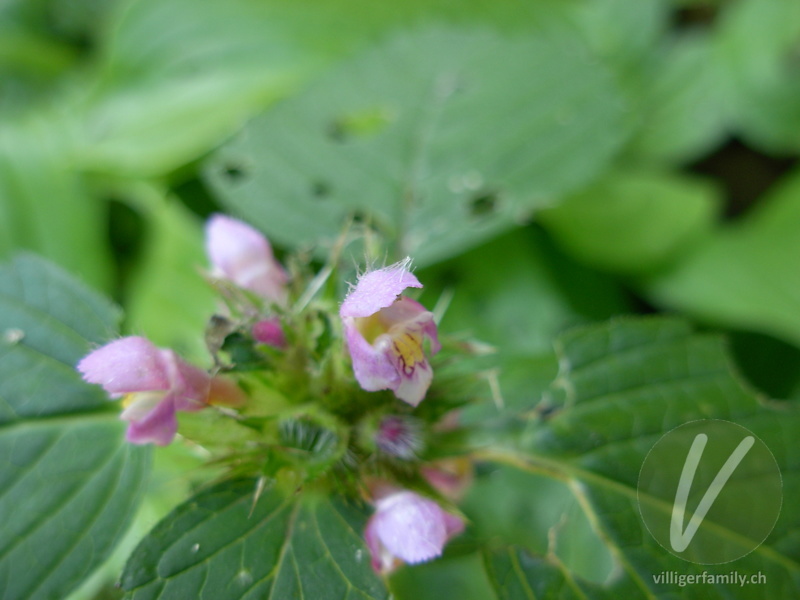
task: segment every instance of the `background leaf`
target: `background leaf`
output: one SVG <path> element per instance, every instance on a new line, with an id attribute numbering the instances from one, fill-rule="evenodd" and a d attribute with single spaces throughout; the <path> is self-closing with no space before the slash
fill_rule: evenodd
<path id="1" fill-rule="evenodd" d="M 626 153 L 631 160 L 673 163 L 684 163 L 700 157 L 722 141 L 729 126 L 730 117 L 727 113 L 718 59 L 709 35 L 701 32 L 692 32 L 678 35 L 663 44 L 663 49 L 648 67 L 640 96 L 642 120 Z"/>
<path id="2" fill-rule="evenodd" d="M 797 234 L 797 224 L 800 220 L 800 173 L 794 173 L 783 181 L 752 213 L 707 238 L 672 269 L 644 281 L 644 291 L 659 305 L 684 311 L 710 323 L 727 325 L 742 329 L 767 333 L 800 346 L 800 273 L 789 258 L 800 253 L 800 238 Z"/>
<path id="3" fill-rule="evenodd" d="M 800 149 L 800 71 L 797 67 L 797 45 L 800 40 L 800 4 L 778 0 L 739 0 L 726 7 L 716 34 L 716 44 L 721 67 L 721 74 L 725 77 L 728 106 L 738 130 L 750 141 L 769 150 L 783 152 Z"/>
<path id="4" fill-rule="evenodd" d="M 285 101 L 252 123 L 208 162 L 205 174 L 224 203 L 264 230 L 277 243 L 290 247 L 331 244 L 354 215 L 373 227 L 393 246 L 392 256 L 413 255 L 418 265 L 429 264 L 463 251 L 529 217 L 535 209 L 554 202 L 598 173 L 608 162 L 627 134 L 623 101 L 602 65 L 592 64 L 575 35 L 564 31 L 537 38 L 503 38 L 489 31 L 429 28 L 399 35 L 329 72 L 303 93 Z"/>
<path id="5" fill-rule="evenodd" d="M 106 213 L 104 207 L 90 193 L 84 177 L 76 173 L 68 152 L 71 132 L 64 122 L 53 115 L 0 122 L 0 258 L 9 258 L 14 252 L 24 249 L 39 253 L 75 273 L 80 273 L 84 281 L 105 292 L 110 286 L 110 260 L 106 236 Z"/>
<path id="6" fill-rule="evenodd" d="M 626 274 L 656 271 L 686 252 L 712 230 L 720 201 L 716 189 L 707 181 L 663 173 L 626 170 L 613 172 L 556 207 L 540 212 L 540 220 L 567 252 L 584 263 L 601 269 Z"/>
<path id="7" fill-rule="evenodd" d="M 209 268 L 203 245 L 203 235 L 201 221 L 174 198 L 165 198 L 158 189 L 145 185 L 138 187 L 134 204 L 144 217 L 147 228 L 145 235 L 144 253 L 129 281 L 126 321 L 126 330 L 134 334 L 144 333 L 156 344 L 173 348 L 186 358 L 202 364 L 210 361 L 202 333 L 217 304 L 216 293 L 202 275 Z"/>
<path id="8" fill-rule="evenodd" d="M 122 586 L 130 600 L 182 597 L 219 600 L 270 598 L 360 599 L 388 599 L 388 593 L 371 568 L 369 553 L 362 540 L 365 517 L 360 509 L 337 500 L 318 497 L 287 497 L 275 489 L 268 489 L 255 501 L 256 482 L 251 479 L 225 482 L 199 493 L 166 517 L 142 542 L 130 558 L 122 577 Z"/>
<path id="9" fill-rule="evenodd" d="M 119 318 L 115 308 L 43 260 L 26 255 L 0 268 L 0 480 L 0 514 L 6 515 L 0 524 L 0 587 L 8 598 L 21 599 L 61 599 L 107 557 L 127 527 L 141 496 L 149 465 L 149 451 L 131 447 L 123 442 L 123 424 L 119 422 L 100 389 L 83 383 L 73 366 L 90 349 L 90 343 L 106 340 Z"/>

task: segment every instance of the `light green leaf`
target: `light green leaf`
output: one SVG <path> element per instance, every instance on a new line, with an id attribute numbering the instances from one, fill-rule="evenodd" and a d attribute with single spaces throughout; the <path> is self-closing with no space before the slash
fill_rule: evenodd
<path id="1" fill-rule="evenodd" d="M 264 230 L 277 243 L 291 247 L 331 245 L 354 216 L 377 230 L 393 248 L 392 256 L 412 255 L 418 265 L 429 264 L 460 252 L 502 232 L 601 173 L 627 134 L 624 105 L 604 67 L 591 61 L 578 36 L 560 30 L 547 36 L 503 38 L 489 31 L 429 28 L 397 35 L 382 45 L 368 50 L 325 75 L 303 93 L 283 102 L 252 123 L 208 162 L 205 174 L 224 203 Z"/>
<path id="2" fill-rule="evenodd" d="M 782 0 L 739 0 L 728 5 L 720 20 L 716 42 L 722 73 L 727 83 L 726 93 L 735 126 L 751 141 L 771 151 L 797 151 L 800 147 L 800 76 L 796 64 L 797 45 L 800 41 L 800 3 Z"/>
<path id="3" fill-rule="evenodd" d="M 655 59 L 646 72 L 642 94 L 642 120 L 628 150 L 632 159 L 674 163 L 684 163 L 699 157 L 721 141 L 727 130 L 729 118 L 726 113 L 724 91 L 717 59 L 708 36 L 695 33 L 674 38 Z"/>
<path id="4" fill-rule="evenodd" d="M 618 77 L 628 83 L 635 83 L 651 60 L 669 24 L 669 13 L 667 3 L 663 0 L 640 0 L 634 3 L 623 0 L 590 0 L 575 4 L 572 17 L 594 51 L 612 66 Z"/>
<path id="5" fill-rule="evenodd" d="M 682 176 L 653 172 L 616 171 L 558 206 L 541 212 L 540 219 L 564 249 L 578 259 L 593 267 L 626 274 L 647 272 L 663 266 L 683 253 L 712 229 L 719 203 L 718 193 L 714 187 L 705 181 Z"/>
<path id="6" fill-rule="evenodd" d="M 362 539 L 365 516 L 359 508 L 339 500 L 308 496 L 287 496 L 269 488 L 255 500 L 256 481 L 241 480 L 222 483 L 197 495 L 171 513 L 143 540 L 131 557 L 122 576 L 122 586 L 130 600 L 187 597 L 210 600 L 313 598 L 317 600 L 353 600 L 388 599 L 388 593 L 371 568 L 369 553 Z"/>
<path id="7" fill-rule="evenodd" d="M 721 583 L 677 588 L 653 579 L 666 570 L 686 574 L 727 574 L 734 568 L 743 574 L 764 573 L 767 583 L 737 588 L 737 598 L 790 597 L 800 582 L 800 509 L 789 500 L 800 492 L 800 456 L 793 441 L 800 435 L 800 412 L 787 405 L 765 404 L 741 384 L 731 369 L 721 341 L 716 335 L 694 334 L 684 322 L 672 319 L 654 318 L 621 320 L 580 329 L 564 336 L 557 345 L 561 371 L 545 404 L 550 408 L 546 418 L 531 423 L 522 438 L 525 456 L 504 456 L 504 449 L 495 452 L 523 469 L 564 480 L 620 567 L 620 576 L 611 583 L 616 597 L 653 598 L 679 592 L 684 599 L 729 598 L 729 587 Z M 724 419 L 748 428 L 770 448 L 782 472 L 784 501 L 778 523 L 764 543 L 733 565 L 699 565 L 674 557 L 651 537 L 641 519 L 637 503 L 637 479 L 646 454 L 667 430 L 696 419 Z M 715 530 L 724 540 L 735 534 L 719 523 Z M 671 511 L 671 504 L 663 502 L 664 510 Z M 655 501 L 645 493 L 645 501 Z"/>
<path id="8" fill-rule="evenodd" d="M 23 249 L 34 251 L 47 257 L 74 273 L 78 273 L 88 283 L 103 291 L 109 287 L 110 271 L 109 252 L 105 237 L 106 224 L 104 208 L 90 193 L 82 177 L 77 174 L 68 156 L 70 133 L 61 120 L 51 115 L 41 115 L 11 122 L 0 123 L 0 258 L 7 258 L 16 251 Z"/>
<path id="9" fill-rule="evenodd" d="M 306 57 L 269 19 L 270 13 L 265 5 L 244 0 L 211 0 L 198 4 L 189 0 L 141 0 L 126 3 L 116 16 L 100 50 L 100 71 L 97 82 L 77 108 L 83 127 L 76 153 L 77 159 L 84 168 L 127 175 L 157 175 L 169 172 L 202 155 L 237 128 L 243 120 L 263 105 L 283 93 L 303 67 Z"/>
<path id="10" fill-rule="evenodd" d="M 800 346 L 800 273 L 791 257 L 800 255 L 800 238 L 797 227 L 800 222 L 800 173 L 794 173 L 764 199 L 753 213 L 726 227 L 707 239 L 670 270 L 645 282 L 644 289 L 651 299 L 660 305 L 689 313 L 707 322 L 767 333 Z"/>
<path id="11" fill-rule="evenodd" d="M 202 226 L 198 219 L 172 198 L 165 198 L 156 190 L 142 185 L 137 196 L 139 201 L 136 206 L 146 218 L 145 249 L 127 288 L 127 313 L 126 330 L 135 333 L 143 333 L 156 344 L 173 348 L 187 358 L 201 363 L 209 360 L 202 333 L 216 306 L 216 294 L 203 276 L 208 260 L 204 253 Z"/>
<path id="12" fill-rule="evenodd" d="M 99 389 L 83 383 L 73 366 L 93 344 L 108 338 L 119 318 L 115 308 L 46 262 L 28 255 L 0 268 L 0 513 L 6 517 L 0 521 L 0 588 L 9 599 L 62 599 L 105 560 L 126 529 L 141 496 L 149 465 L 149 451 L 131 447 L 123 442 L 123 426 Z"/>

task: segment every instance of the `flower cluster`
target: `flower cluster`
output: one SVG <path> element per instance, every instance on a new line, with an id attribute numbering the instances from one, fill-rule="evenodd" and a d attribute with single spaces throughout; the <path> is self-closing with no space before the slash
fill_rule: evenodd
<path id="1" fill-rule="evenodd" d="M 223 323 L 219 344 L 208 346 L 215 358 L 213 370 L 207 371 L 187 363 L 170 349 L 159 348 L 139 335 L 120 338 L 92 351 L 76 365 L 86 382 L 101 385 L 112 399 L 122 399 L 121 419 L 128 421 L 127 440 L 135 444 L 169 445 L 178 431 L 178 412 L 194 413 L 218 404 L 238 409 L 222 413 L 241 419 L 239 408 L 246 413 L 250 405 L 273 402 L 275 394 L 257 398 L 263 378 L 244 386 L 237 385 L 237 364 L 220 362 L 216 352 L 227 347 L 231 356 L 245 348 L 245 354 L 291 388 L 293 368 L 316 350 L 291 346 L 288 341 L 303 337 L 296 330 L 308 321 L 291 320 L 293 297 L 289 285 L 295 278 L 276 259 L 268 240 L 252 226 L 223 215 L 211 216 L 205 230 L 211 283 L 243 302 L 224 305 L 213 323 Z M 434 374 L 428 357 L 441 350 L 433 314 L 416 301 L 402 294 L 409 288 L 422 288 L 407 261 L 361 274 L 339 307 L 340 326 L 356 380 L 364 392 L 387 390 L 412 407 L 417 407 L 425 398 Z M 414 564 L 439 556 L 448 540 L 463 530 L 463 520 L 444 510 L 436 500 L 379 478 L 377 483 L 367 485 L 375 510 L 364 534 L 376 571 L 387 572 L 401 562 Z M 398 461 L 414 462 L 421 447 L 421 423 L 403 410 L 392 411 L 387 398 L 381 400 L 372 445 L 375 452 Z M 433 467 L 422 465 L 419 472 L 429 489 L 448 496 Z M 321 413 L 302 409 L 291 414 L 317 415 L 311 425 L 322 431 L 326 423 L 339 423 L 339 417 L 321 417 Z M 350 435 L 326 431 L 330 439 L 350 439 Z M 294 369 L 307 380 L 313 371 L 301 366 Z M 338 396 L 348 398 L 347 381 Z M 268 363 L 285 355 L 286 363 Z M 323 395 L 331 388 L 330 383 L 320 388 Z M 339 414 L 352 415 L 352 410 L 344 409 Z M 330 346 L 341 353 L 343 345 Z M 305 423 L 294 421 L 296 429 Z"/>

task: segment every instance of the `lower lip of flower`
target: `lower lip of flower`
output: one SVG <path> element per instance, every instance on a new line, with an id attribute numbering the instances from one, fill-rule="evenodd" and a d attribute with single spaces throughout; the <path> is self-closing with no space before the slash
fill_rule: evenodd
<path id="1" fill-rule="evenodd" d="M 421 331 L 405 331 L 394 334 L 389 333 L 392 339 L 392 354 L 400 361 L 404 373 L 410 376 L 413 372 L 416 364 L 425 361 L 422 343 L 423 343 L 423 336 Z"/>
<path id="2" fill-rule="evenodd" d="M 166 391 L 142 391 L 125 394 L 122 399 L 123 412 L 119 415 L 122 420 L 131 421 L 137 421 L 143 418 L 163 400 L 167 393 Z"/>

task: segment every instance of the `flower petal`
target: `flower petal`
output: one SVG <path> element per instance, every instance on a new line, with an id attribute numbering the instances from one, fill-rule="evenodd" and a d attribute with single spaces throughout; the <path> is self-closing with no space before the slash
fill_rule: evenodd
<path id="1" fill-rule="evenodd" d="M 168 445 L 174 437 L 177 430 L 177 420 L 175 414 L 175 406 L 171 397 L 167 396 L 157 403 L 154 408 L 141 418 L 134 420 L 127 419 L 130 423 L 125 437 L 130 443 L 139 444 L 153 443 L 160 446 Z M 120 417 L 125 418 L 126 411 Z"/>
<path id="2" fill-rule="evenodd" d="M 241 287 L 252 291 L 281 305 L 286 300 L 286 291 L 285 287 L 288 277 L 284 269 L 275 259 L 269 242 L 260 232 L 243 222 L 224 215 L 216 214 L 209 219 L 206 226 L 206 248 L 210 261 L 222 276 L 229 279 Z"/>
<path id="3" fill-rule="evenodd" d="M 392 361 L 387 355 L 386 348 L 382 345 L 378 347 L 374 347 L 367 342 L 359 331 L 352 318 L 345 318 L 344 323 L 345 335 L 349 351 L 351 355 L 353 368 L 356 378 L 362 388 L 367 391 L 375 391 L 385 389 L 393 389 L 400 384 L 400 377 Z"/>
<path id="4" fill-rule="evenodd" d="M 170 393 L 173 398 L 176 410 L 187 411 L 197 411 L 207 406 L 211 378 L 206 372 L 185 362 L 171 350 L 160 350 L 163 363 L 167 368 L 170 385 Z"/>
<path id="5" fill-rule="evenodd" d="M 434 355 L 442 348 L 438 338 L 438 329 L 434 319 L 434 315 L 418 302 L 403 295 L 390 306 L 381 310 L 379 314 L 381 320 L 389 327 L 401 325 L 408 329 L 419 328 L 431 341 L 431 351 Z"/>
<path id="6" fill-rule="evenodd" d="M 367 317 L 393 304 L 401 292 L 409 287 L 421 288 L 423 286 L 409 270 L 410 258 L 386 268 L 370 271 L 360 276 L 355 287 L 351 290 L 340 307 L 340 317 Z"/>
<path id="7" fill-rule="evenodd" d="M 170 385 L 167 369 L 160 351 L 147 339 L 135 336 L 115 340 L 90 353 L 78 363 L 77 368 L 87 382 L 102 385 L 105 390 L 115 397 L 126 393 L 169 389 Z"/>
<path id="8" fill-rule="evenodd" d="M 431 367 L 427 360 L 416 363 L 410 373 L 401 366 L 398 367 L 399 379 L 399 384 L 394 389 L 395 396 L 400 399 L 415 407 L 424 399 L 433 377 L 433 372 Z"/>
<path id="9" fill-rule="evenodd" d="M 435 502 L 410 491 L 403 491 L 391 495 L 378 501 L 374 521 L 374 533 L 386 549 L 393 555 L 410 564 L 424 562 L 440 555 L 448 538 L 445 513 Z"/>

